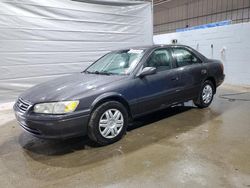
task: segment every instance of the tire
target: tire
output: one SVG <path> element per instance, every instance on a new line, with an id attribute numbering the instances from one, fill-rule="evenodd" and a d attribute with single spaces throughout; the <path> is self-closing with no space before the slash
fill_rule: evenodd
<path id="1" fill-rule="evenodd" d="M 120 103 L 116 101 L 109 101 L 102 104 L 95 109 L 92 114 L 88 125 L 88 137 L 93 141 L 102 146 L 114 143 L 121 139 L 126 132 L 126 131 L 128 124 L 128 113 L 126 108 Z"/>
<path id="2" fill-rule="evenodd" d="M 201 108 L 205 108 L 207 107 L 212 103 L 215 91 L 215 87 L 211 81 L 207 80 L 203 83 L 203 84 L 199 93 L 198 99 L 194 100 L 194 104 L 198 107 Z"/>

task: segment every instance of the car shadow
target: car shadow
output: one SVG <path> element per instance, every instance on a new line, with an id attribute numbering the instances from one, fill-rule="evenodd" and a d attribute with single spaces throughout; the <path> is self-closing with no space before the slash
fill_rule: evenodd
<path id="1" fill-rule="evenodd" d="M 139 118 L 134 119 L 130 124 L 127 130 L 127 131 L 131 131 L 138 128 L 145 126 L 149 124 L 154 123 L 163 119 L 179 114 L 185 112 L 194 108 L 196 107 L 190 106 L 184 106 L 184 104 L 181 105 L 173 107 L 171 107 L 161 110 L 145 115 Z"/>
<path id="2" fill-rule="evenodd" d="M 19 142 L 22 147 L 31 154 L 32 153 L 41 155 L 52 156 L 69 154 L 79 150 L 87 150 L 91 148 L 103 148 L 103 146 L 100 146 L 89 139 L 87 136 L 83 137 L 79 137 L 62 140 L 46 140 L 33 137 L 24 131 L 19 138 Z M 127 130 L 128 132 L 132 132 L 134 130 L 162 120 L 179 114 L 185 112 L 194 108 L 195 107 L 189 106 L 177 106 L 154 112 L 148 115 L 137 118 L 130 123 Z M 108 145 L 104 147 L 109 147 Z"/>
<path id="3" fill-rule="evenodd" d="M 126 140 L 127 135 L 120 141 L 114 144 L 107 146 L 100 146 L 91 141 L 87 136 L 74 138 L 63 140 L 46 140 L 35 138 L 24 132 L 19 136 L 19 143 L 24 150 L 32 157 L 39 155 L 52 156 L 56 156 L 68 154 L 81 150 L 88 150 L 88 151 L 92 148 L 96 148 L 95 152 L 103 149 L 101 148 L 110 148 L 118 146 L 125 146 L 126 144 L 125 140 Z M 192 106 L 186 106 L 182 105 L 168 108 L 163 110 L 157 111 L 148 115 L 143 116 L 134 120 L 129 124 L 127 132 L 132 134 L 137 128 L 140 133 L 140 131 L 138 128 L 150 126 L 150 124 L 153 125 L 157 122 L 180 114 L 196 108 Z M 161 137 L 157 138 L 161 140 Z"/>

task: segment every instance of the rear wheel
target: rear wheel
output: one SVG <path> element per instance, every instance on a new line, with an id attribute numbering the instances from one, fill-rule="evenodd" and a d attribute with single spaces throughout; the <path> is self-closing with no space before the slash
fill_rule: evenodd
<path id="1" fill-rule="evenodd" d="M 215 91 L 215 87 L 211 81 L 207 80 L 203 83 L 200 93 L 199 92 L 199 96 L 198 99 L 194 101 L 194 104 L 200 108 L 205 108 L 209 106 L 212 102 Z"/>
<path id="2" fill-rule="evenodd" d="M 106 145 L 111 144 L 121 139 L 122 137 L 125 133 L 127 128 L 128 122 L 128 113 L 125 107 L 120 103 L 116 101 L 109 101 L 102 104 L 93 111 L 95 112 L 92 113 L 88 127 L 88 134 L 89 138 L 100 145 Z"/>

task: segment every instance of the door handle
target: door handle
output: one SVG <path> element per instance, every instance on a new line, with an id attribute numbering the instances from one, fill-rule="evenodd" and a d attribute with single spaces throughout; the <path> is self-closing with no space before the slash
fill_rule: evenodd
<path id="1" fill-rule="evenodd" d="M 207 70 L 206 69 L 202 69 L 201 72 L 202 75 L 207 74 Z"/>
<path id="2" fill-rule="evenodd" d="M 178 81 L 179 79 L 179 77 L 172 77 L 171 80 L 174 81 Z"/>

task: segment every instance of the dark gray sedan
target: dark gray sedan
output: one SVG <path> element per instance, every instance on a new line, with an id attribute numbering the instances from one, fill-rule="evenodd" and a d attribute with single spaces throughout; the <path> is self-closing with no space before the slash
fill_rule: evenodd
<path id="1" fill-rule="evenodd" d="M 86 135 L 91 139 L 101 145 L 105 145 L 118 141 L 125 134 L 129 120 L 176 104 L 191 100 L 200 108 L 208 107 L 211 103 L 217 87 L 223 82 L 224 78 L 223 67 L 222 63 L 217 60 L 208 59 L 190 47 L 178 45 L 167 45 L 165 46 L 156 46 L 133 48 L 111 52 L 102 57 L 81 73 L 74 74 L 56 79 L 36 86 L 28 90 L 20 96 L 14 106 L 14 108 L 17 120 L 23 129 L 37 137 L 44 138 L 67 138 Z"/>

